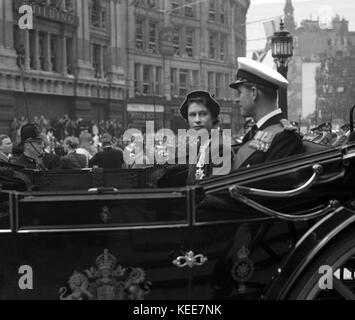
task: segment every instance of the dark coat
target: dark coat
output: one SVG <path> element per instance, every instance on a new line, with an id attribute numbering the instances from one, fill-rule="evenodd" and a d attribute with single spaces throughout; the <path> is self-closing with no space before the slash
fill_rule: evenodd
<path id="1" fill-rule="evenodd" d="M 75 152 L 69 154 L 68 155 L 61 158 L 61 163 L 62 161 L 61 168 L 61 169 L 66 170 L 80 170 L 86 168 L 87 161 L 85 155 L 79 154 Z"/>
<path id="2" fill-rule="evenodd" d="M 25 155 L 26 154 L 22 154 L 18 156 L 14 156 L 10 158 L 9 163 L 19 166 L 21 166 L 27 169 L 35 169 L 39 170 L 46 171 L 47 169 L 44 164 L 38 164 L 35 159 L 30 158 Z"/>
<path id="3" fill-rule="evenodd" d="M 224 163 L 218 165 L 213 163 L 212 155 L 218 153 L 221 158 L 223 155 L 223 143 L 222 136 L 220 136 L 219 145 L 215 145 L 210 142 L 208 150 L 209 154 L 209 163 L 205 164 L 203 168 L 203 176 L 201 180 L 217 175 L 214 174 L 215 170 L 220 169 L 228 164 Z M 197 168 L 198 158 L 196 163 L 189 165 L 188 175 L 187 180 L 187 185 L 194 185 L 199 182 L 196 175 L 197 173 Z M 224 146 L 228 153 L 228 157 L 225 157 L 224 161 L 226 160 L 230 160 L 228 172 L 223 172 L 222 175 L 227 175 L 230 173 L 232 164 L 233 164 L 234 154 L 232 150 L 230 145 L 228 146 Z"/>
<path id="4" fill-rule="evenodd" d="M 109 147 L 98 153 L 91 159 L 89 163 L 89 167 L 98 166 L 99 168 L 106 169 L 121 169 L 124 163 L 123 152 L 119 150 L 115 150 L 111 147 Z"/>
<path id="5" fill-rule="evenodd" d="M 54 154 L 49 153 L 45 153 L 44 155 L 43 162 L 47 169 L 50 170 L 60 170 L 62 166 L 61 160 L 60 157 Z"/>
<path id="6" fill-rule="evenodd" d="M 233 166 L 233 170 L 249 167 L 264 163 L 282 159 L 303 153 L 304 149 L 303 145 L 302 138 L 297 132 L 296 128 L 292 129 L 292 126 L 287 125 L 288 121 L 283 119 L 283 115 L 279 114 L 271 118 L 260 128 L 256 132 L 256 136 L 262 132 L 267 132 L 271 127 L 276 128 L 276 134 L 271 136 L 270 146 L 263 150 L 260 151 L 256 146 L 253 153 L 246 151 L 250 146 L 255 140 L 247 134 L 243 141 L 242 145 L 237 152 L 236 160 Z M 266 146 L 265 145 L 260 148 L 261 149 Z M 278 125 L 280 129 L 277 129 Z"/>

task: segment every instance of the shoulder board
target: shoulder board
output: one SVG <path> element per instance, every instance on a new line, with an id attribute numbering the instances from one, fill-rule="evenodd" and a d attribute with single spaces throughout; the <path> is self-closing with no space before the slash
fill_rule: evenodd
<path id="1" fill-rule="evenodd" d="M 296 127 L 292 125 L 290 121 L 286 119 L 282 119 L 280 122 L 283 127 L 284 131 L 289 131 L 293 132 L 297 131 L 297 128 Z"/>
<path id="2" fill-rule="evenodd" d="M 269 149 L 275 136 L 276 136 L 276 133 L 272 132 L 262 131 L 258 131 L 255 136 L 249 144 L 250 147 L 258 151 L 267 152 Z"/>

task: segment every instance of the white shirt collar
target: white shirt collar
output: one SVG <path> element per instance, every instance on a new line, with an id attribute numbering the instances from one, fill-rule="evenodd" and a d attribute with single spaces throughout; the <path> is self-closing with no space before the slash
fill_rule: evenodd
<path id="1" fill-rule="evenodd" d="M 257 126 L 259 129 L 270 119 L 277 115 L 282 114 L 282 110 L 280 109 L 278 109 L 268 114 L 261 119 L 257 122 Z"/>

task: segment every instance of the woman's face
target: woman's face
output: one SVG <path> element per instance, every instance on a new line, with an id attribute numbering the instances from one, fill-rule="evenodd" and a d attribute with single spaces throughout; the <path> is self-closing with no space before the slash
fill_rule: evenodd
<path id="1" fill-rule="evenodd" d="M 211 130 L 213 127 L 213 121 L 211 113 L 209 109 L 204 105 L 200 103 L 199 103 L 194 102 L 189 105 L 188 110 L 188 119 L 189 125 L 191 129 L 199 130 L 204 129 Z"/>

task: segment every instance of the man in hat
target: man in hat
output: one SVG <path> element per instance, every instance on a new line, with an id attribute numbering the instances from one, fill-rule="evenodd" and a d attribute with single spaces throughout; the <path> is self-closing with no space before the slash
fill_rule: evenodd
<path id="1" fill-rule="evenodd" d="M 10 163 L 24 167 L 27 169 L 47 170 L 43 162 L 45 152 L 44 151 L 44 143 L 39 131 L 37 127 L 33 124 L 27 124 L 22 127 L 20 135 L 21 137 L 21 146 L 23 146 L 23 153 L 17 157 L 10 158 Z"/>
<path id="2" fill-rule="evenodd" d="M 241 110 L 241 115 L 245 118 L 252 117 L 256 123 L 244 138 L 242 144 L 237 153 L 233 166 L 233 171 L 242 168 L 247 168 L 251 166 L 284 158 L 303 153 L 304 151 L 302 140 L 295 127 L 289 121 L 284 118 L 281 109 L 278 108 L 278 92 L 279 88 L 287 88 L 288 82 L 282 75 L 271 68 L 263 64 L 247 58 L 238 58 L 239 68 L 237 74 L 237 80 L 229 86 L 237 91 L 237 96 L 236 101 Z"/>
<path id="3" fill-rule="evenodd" d="M 122 169 L 124 162 L 123 155 L 123 151 L 113 149 L 112 144 L 113 138 L 110 133 L 107 132 L 102 135 L 101 140 L 103 151 L 98 153 L 90 160 L 89 165 L 91 167 L 97 166 L 104 169 Z"/>
<path id="4" fill-rule="evenodd" d="M 211 132 L 213 128 L 218 130 L 219 123 L 220 105 L 209 92 L 203 91 L 194 91 L 187 95 L 183 103 L 180 111 L 183 118 L 188 122 L 190 129 L 195 130 L 198 138 L 203 131 L 204 130 L 208 132 L 208 140 L 204 141 L 200 138 L 197 144 L 197 157 L 194 162 L 193 158 L 189 157 L 190 162 L 187 183 L 189 185 L 193 185 L 206 178 L 216 175 L 224 175 L 229 174 L 231 167 L 231 160 L 233 156 L 230 145 L 223 145 L 224 141 L 220 135 L 218 144 L 212 143 L 212 139 Z M 219 165 L 213 163 L 212 159 L 214 154 L 223 155 L 223 162 Z"/>

